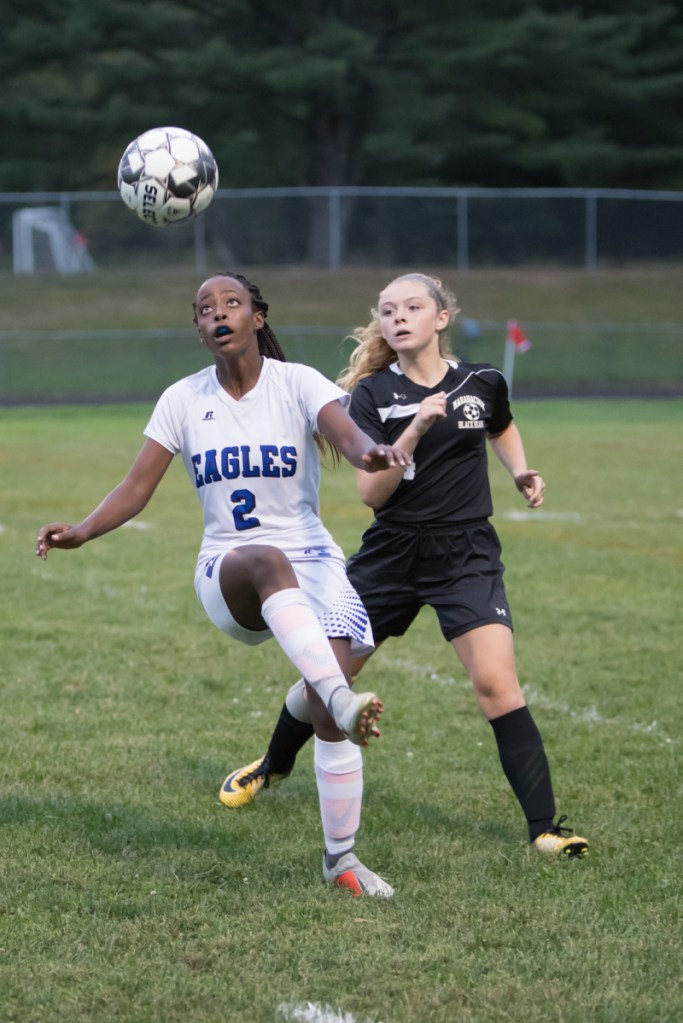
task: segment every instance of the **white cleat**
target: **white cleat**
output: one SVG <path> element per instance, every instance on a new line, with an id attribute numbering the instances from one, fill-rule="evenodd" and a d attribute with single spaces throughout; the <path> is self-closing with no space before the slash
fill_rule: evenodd
<path id="1" fill-rule="evenodd" d="M 349 688 L 339 688 L 334 692 L 330 701 L 329 710 L 337 726 L 347 738 L 353 743 L 360 746 L 367 746 L 370 736 L 379 737 L 380 733 L 377 724 L 383 709 L 382 701 L 373 692 L 368 692 L 356 694 Z"/>
<path id="2" fill-rule="evenodd" d="M 394 889 L 378 875 L 364 866 L 352 851 L 342 856 L 333 868 L 327 868 L 323 857 L 323 876 L 332 886 L 349 890 L 354 897 L 366 895 L 390 898 L 394 895 Z"/>

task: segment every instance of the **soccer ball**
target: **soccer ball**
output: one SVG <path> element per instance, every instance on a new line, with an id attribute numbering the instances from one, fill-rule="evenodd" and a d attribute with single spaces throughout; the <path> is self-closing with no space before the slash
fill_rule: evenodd
<path id="1" fill-rule="evenodd" d="M 210 149 L 200 138 L 189 131 L 178 127 L 162 127 L 149 130 L 135 139 L 127 146 L 119 163 L 117 180 L 120 193 L 125 204 L 145 223 L 158 227 L 187 222 L 208 207 L 218 186 L 218 168 Z"/>

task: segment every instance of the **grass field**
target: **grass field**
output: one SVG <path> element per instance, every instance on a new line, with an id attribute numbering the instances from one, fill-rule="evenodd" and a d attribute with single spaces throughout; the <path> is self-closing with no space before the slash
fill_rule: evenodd
<path id="1" fill-rule="evenodd" d="M 384 645 L 365 672 L 386 702 L 383 738 L 365 754 L 366 798 L 358 852 L 397 887 L 393 901 L 354 900 L 325 888 L 320 875 L 321 838 L 311 752 L 306 748 L 292 777 L 243 811 L 227 812 L 216 798 L 224 773 L 261 753 L 293 671 L 273 643 L 252 650 L 226 640 L 204 617 L 191 588 L 201 517 L 180 464 L 174 466 L 140 520 L 75 552 L 53 552 L 46 564 L 33 556 L 36 528 L 50 519 L 78 520 L 119 480 L 139 446 L 149 406 L 0 410 L 3 497 L 0 524 L 4 725 L 0 785 L 0 1019 L 9 1023 L 277 1023 L 289 1019 L 321 1023 L 580 1023 L 675 1023 L 683 1014 L 680 984 L 680 600 L 683 435 L 679 404 L 672 401 L 519 402 L 516 411 L 532 463 L 548 482 L 546 507 L 530 516 L 500 467 L 491 465 L 497 524 L 503 543 L 521 678 L 547 744 L 560 811 L 592 844 L 586 862 L 550 863 L 528 850 L 522 818 L 498 766 L 491 730 L 478 716 L 467 681 L 427 611 L 405 638 Z M 349 470 L 324 473 L 323 517 L 349 554 L 369 517 L 356 498 Z"/>
<path id="2" fill-rule="evenodd" d="M 680 266 L 605 269 L 596 274 L 567 270 L 474 271 L 459 275 L 451 269 L 424 268 L 441 274 L 457 295 L 462 312 L 451 332 L 454 351 L 468 360 L 503 366 L 506 320 L 519 319 L 533 341 L 532 352 L 516 361 L 515 392 L 518 396 L 683 394 L 683 304 Z M 0 401 L 108 399 L 155 399 L 168 381 L 198 370 L 206 361 L 192 326 L 191 301 L 199 282 L 193 270 L 101 271 L 67 279 L 53 276 L 21 277 L 0 274 Z M 308 268 L 296 269 L 255 268 L 247 273 L 258 282 L 271 306 L 270 320 L 291 360 L 307 362 L 334 378 L 347 362 L 352 346 L 343 339 L 355 325 L 366 323 L 379 291 L 401 268 L 346 269 L 337 274 Z M 478 321 L 480 334 L 472 340 L 461 328 L 466 321 Z"/>
<path id="3" fill-rule="evenodd" d="M 484 320 L 557 321 L 681 324 L 683 310 L 680 264 L 659 264 L 605 269 L 595 273 L 554 268 L 530 269 L 473 270 L 460 274 L 455 269 L 423 266 L 346 268 L 338 273 L 308 267 L 294 268 L 255 267 L 239 268 L 258 283 L 270 306 L 270 318 L 274 326 L 300 324 L 311 326 L 366 323 L 369 309 L 383 286 L 396 274 L 416 269 L 439 274 L 457 295 L 463 316 Z M 68 277 L 47 274 L 31 276 L 0 274 L 0 329 L 102 329 L 118 327 L 145 329 L 183 329 L 191 326 L 191 303 L 201 279 L 193 268 L 159 269 L 152 266 L 143 270 L 109 270 Z"/>

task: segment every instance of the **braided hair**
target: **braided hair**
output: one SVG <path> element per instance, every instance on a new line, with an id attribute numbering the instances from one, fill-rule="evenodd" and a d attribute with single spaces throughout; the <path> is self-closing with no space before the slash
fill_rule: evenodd
<path id="1" fill-rule="evenodd" d="M 249 293 L 253 309 L 262 313 L 264 318 L 264 324 L 257 332 L 258 348 L 261 356 L 284 362 L 287 360 L 282 348 L 273 330 L 266 321 L 269 305 L 262 295 L 259 287 L 240 273 L 228 270 L 214 272 L 211 276 L 226 277 L 239 281 Z M 334 444 L 318 432 L 314 432 L 314 439 L 322 457 L 330 456 L 335 465 L 341 460 L 341 454 Z"/>
<path id="2" fill-rule="evenodd" d="M 288 361 L 274 332 L 269 324 L 265 322 L 269 308 L 268 302 L 264 299 L 258 286 L 239 273 L 231 271 L 218 271 L 211 276 L 228 277 L 239 281 L 249 293 L 253 309 L 262 313 L 264 318 L 264 324 L 257 332 L 259 352 L 262 356 L 280 361 Z"/>

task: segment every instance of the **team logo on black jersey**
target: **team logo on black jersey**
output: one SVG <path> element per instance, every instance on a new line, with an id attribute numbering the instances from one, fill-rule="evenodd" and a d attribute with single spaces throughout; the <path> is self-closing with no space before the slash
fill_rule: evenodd
<path id="1" fill-rule="evenodd" d="M 486 412 L 485 404 L 479 396 L 465 395 L 454 400 L 453 405 L 453 410 L 461 409 L 464 419 L 458 421 L 458 429 L 481 429 L 485 428 L 485 422 L 482 416 Z"/>
<path id="2" fill-rule="evenodd" d="M 399 394 L 395 392 L 393 392 L 392 396 L 394 400 L 406 399 L 406 395 L 404 394 Z"/>

